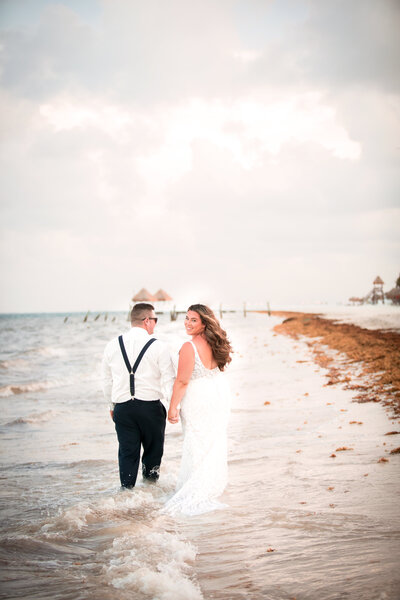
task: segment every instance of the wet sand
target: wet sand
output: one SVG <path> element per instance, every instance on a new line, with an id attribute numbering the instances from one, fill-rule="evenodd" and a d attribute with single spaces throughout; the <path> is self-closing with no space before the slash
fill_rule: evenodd
<path id="1" fill-rule="evenodd" d="M 400 418 L 400 334 L 392 331 L 366 329 L 353 324 L 336 322 L 330 319 L 324 318 L 317 314 L 288 312 L 277 312 L 271 313 L 275 316 L 284 317 L 284 321 L 274 327 L 274 332 L 298 339 L 302 337 L 310 338 L 307 344 L 312 349 L 315 362 L 320 366 L 328 369 L 326 376 L 328 380 L 326 385 L 345 384 L 345 389 L 355 390 L 354 400 L 361 403 L 366 402 L 382 402 L 385 407 L 390 407 L 391 417 Z M 335 364 L 334 357 L 327 354 L 328 348 L 346 355 L 346 360 L 339 369 Z M 354 365 L 360 365 L 359 369 L 353 369 Z"/>

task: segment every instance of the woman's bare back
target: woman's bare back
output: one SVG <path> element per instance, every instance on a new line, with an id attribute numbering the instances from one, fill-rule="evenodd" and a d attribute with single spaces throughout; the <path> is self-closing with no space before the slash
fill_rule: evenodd
<path id="1" fill-rule="evenodd" d="M 211 348 L 207 341 L 201 336 L 197 336 L 192 340 L 196 346 L 200 359 L 203 365 L 208 369 L 213 369 L 218 366 L 213 356 Z"/>

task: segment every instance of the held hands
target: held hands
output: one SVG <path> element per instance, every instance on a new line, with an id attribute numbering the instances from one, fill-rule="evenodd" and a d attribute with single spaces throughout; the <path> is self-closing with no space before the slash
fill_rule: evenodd
<path id="1" fill-rule="evenodd" d="M 179 412 L 177 408 L 171 408 L 170 406 L 168 413 L 168 421 L 173 424 L 175 424 L 179 422 Z"/>

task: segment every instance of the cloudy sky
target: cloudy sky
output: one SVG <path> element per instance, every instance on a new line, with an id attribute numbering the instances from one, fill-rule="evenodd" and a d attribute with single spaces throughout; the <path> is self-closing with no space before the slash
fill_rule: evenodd
<path id="1" fill-rule="evenodd" d="M 162 286 L 178 301 L 232 302 L 269 300 L 273 308 L 292 302 L 346 301 L 349 296 L 366 294 L 378 273 L 390 290 L 400 272 L 400 200 L 399 170 L 400 148 L 400 2 L 394 0 L 121 0 L 0 0 L 1 238 L 1 287 L 0 312 L 126 309 L 133 294 L 143 286 L 154 292 Z"/>

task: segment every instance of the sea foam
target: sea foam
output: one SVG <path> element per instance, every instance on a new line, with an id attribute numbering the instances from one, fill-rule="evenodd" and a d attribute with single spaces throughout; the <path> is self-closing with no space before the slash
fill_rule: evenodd
<path id="1" fill-rule="evenodd" d="M 151 493 L 137 490 L 130 492 L 122 492 L 113 496 L 103 497 L 93 501 L 87 501 L 79 502 L 68 508 L 60 508 L 58 514 L 49 522 L 42 526 L 41 532 L 48 537 L 57 537 L 68 532 L 69 534 L 80 531 L 87 527 L 90 523 L 102 522 L 106 520 L 115 520 L 119 521 L 122 519 L 141 517 L 143 513 L 155 509 L 157 505 Z"/>
<path id="2" fill-rule="evenodd" d="M 111 585 L 118 589 L 130 590 L 144 593 L 159 600 L 202 600 L 203 596 L 197 583 L 190 578 L 191 563 L 195 561 L 196 551 L 193 545 L 180 539 L 177 535 L 171 533 L 150 531 L 146 532 L 147 527 L 138 535 L 134 536 L 128 535 L 115 539 L 112 548 L 105 552 L 105 558 L 108 558 L 108 563 L 104 567 L 105 574 Z"/>

